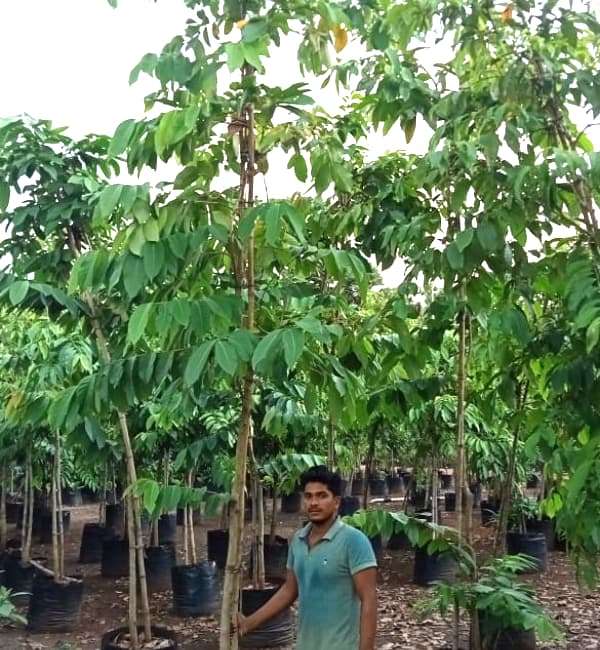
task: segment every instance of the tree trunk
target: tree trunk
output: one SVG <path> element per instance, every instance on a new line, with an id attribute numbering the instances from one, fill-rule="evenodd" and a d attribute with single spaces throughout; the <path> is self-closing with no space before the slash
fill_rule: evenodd
<path id="1" fill-rule="evenodd" d="M 197 563 L 197 557 L 195 535 L 193 516 L 194 514 L 193 508 L 190 505 L 184 513 L 184 518 L 187 516 L 189 519 L 188 525 L 191 556 L 192 565 Z M 190 470 L 187 479 L 188 487 L 190 490 L 193 488 L 194 476 L 194 471 Z"/>
<path id="2" fill-rule="evenodd" d="M 55 452 L 52 465 L 51 496 L 51 520 L 52 542 L 52 551 L 53 563 L 54 581 L 60 581 L 60 566 L 59 553 L 58 530 L 57 483 L 57 466 L 58 462 L 57 458 L 58 452 L 58 448 L 55 448 Z"/>
<path id="3" fill-rule="evenodd" d="M 63 581 L 65 577 L 64 556 L 64 532 L 63 511 L 62 488 L 62 448 L 60 435 L 57 431 L 56 440 L 56 488 L 57 508 L 58 550 L 59 570 L 58 581 Z"/>
<path id="4" fill-rule="evenodd" d="M 256 537 L 257 549 L 258 577 L 258 589 L 264 589 L 265 585 L 265 562 L 264 547 L 265 525 L 263 493 L 262 485 L 257 477 L 256 481 L 257 511 L 257 539 Z"/>
<path id="5" fill-rule="evenodd" d="M 276 534 L 277 526 L 277 515 L 278 493 L 278 488 L 275 486 L 273 486 L 272 512 L 270 525 L 270 529 L 269 542 L 271 545 L 275 543 Z"/>
<path id="6" fill-rule="evenodd" d="M 437 450 L 435 446 L 432 452 L 432 497 L 431 495 L 432 503 L 432 517 L 433 523 L 439 525 L 439 505 L 438 501 L 439 487 L 439 482 L 437 460 Z"/>
<path id="7" fill-rule="evenodd" d="M 373 468 L 373 464 L 375 449 L 375 444 L 377 424 L 374 423 L 369 432 L 369 447 L 365 472 L 365 481 L 363 487 L 363 509 L 367 510 L 368 504 L 369 483 L 372 478 Z"/>
<path id="8" fill-rule="evenodd" d="M 136 538 L 135 523 L 135 516 L 133 510 L 133 496 L 130 492 L 126 497 L 127 518 L 126 516 L 128 537 L 129 543 L 129 593 L 128 624 L 132 650 L 139 650 L 139 640 L 137 624 L 137 569 L 136 564 L 137 554 L 135 542 L 132 541 Z"/>
<path id="9" fill-rule="evenodd" d="M 252 396 L 254 384 L 254 376 L 250 366 L 245 376 L 242 389 L 240 426 L 236 448 L 235 473 L 232 489 L 232 495 L 229 522 L 229 542 L 224 583 L 220 625 L 219 650 L 238 650 L 238 636 L 231 631 L 238 613 L 241 581 L 242 539 L 244 523 L 244 493 L 246 477 L 248 446 L 252 422 Z M 243 126 L 240 133 L 240 151 L 241 161 L 238 215 L 240 219 L 247 208 L 252 206 L 254 199 L 255 149 L 254 116 L 253 106 L 249 104 L 243 108 Z M 252 231 L 245 251 L 240 252 L 236 267 L 245 271 L 242 278 L 238 270 L 236 280 L 244 282 L 247 292 L 247 311 L 244 325 L 247 330 L 254 331 L 255 321 L 254 234 Z M 243 69 L 242 80 L 255 74 L 254 69 L 246 64 Z"/>
<path id="10" fill-rule="evenodd" d="M 498 523 L 495 536 L 493 550 L 493 555 L 504 554 L 506 547 L 506 537 L 508 525 L 508 519 L 511 507 L 512 499 L 512 485 L 513 485 L 520 434 L 520 429 L 521 421 L 528 393 L 528 382 L 525 382 L 524 386 L 517 385 L 517 412 L 519 416 L 515 426 L 509 460 L 509 465 L 506 477 L 502 486 L 501 495 L 500 511 L 498 517 Z"/>
<path id="11" fill-rule="evenodd" d="M 31 559 L 32 534 L 33 522 L 34 495 L 33 480 L 33 474 L 32 451 L 30 446 L 27 450 L 26 465 L 26 475 L 29 481 L 26 480 L 27 489 L 24 498 L 24 519 L 23 534 L 22 557 L 22 561 L 27 564 Z"/>
<path id="12" fill-rule="evenodd" d="M 25 462 L 25 468 L 23 484 L 23 509 L 22 514 L 21 537 L 21 544 L 22 558 L 25 562 L 25 552 L 27 532 L 27 527 L 29 507 L 29 465 L 27 459 Z"/>
<path id="13" fill-rule="evenodd" d="M 139 581 L 142 619 L 145 641 L 149 643 L 152 639 L 151 620 L 145 567 L 144 548 L 139 499 L 134 493 L 127 499 L 128 525 L 128 538 L 130 549 L 130 561 L 132 548 L 137 559 L 138 572 L 137 577 Z M 103 363 L 107 364 L 111 363 L 111 356 L 107 341 L 97 315 L 95 302 L 91 294 L 83 294 L 90 311 L 90 323 L 95 336 L 100 357 Z M 119 427 L 122 436 L 124 447 L 128 482 L 129 488 L 136 484 L 137 478 L 134 455 L 133 453 L 126 414 L 121 411 L 117 411 Z M 132 639 L 132 650 L 138 650 L 139 646 L 137 639 L 137 608 L 132 609 L 130 604 L 130 615 L 133 611 L 136 622 L 135 630 Z M 72 232 L 70 232 L 69 244 L 75 256 L 79 256 L 80 252 L 74 240 Z M 133 591 L 136 592 L 136 583 L 135 574 L 130 572 L 130 583 L 133 581 Z M 130 620 L 130 630 L 134 630 Z"/>
<path id="14" fill-rule="evenodd" d="M 458 539 L 459 548 L 464 542 L 464 508 L 465 478 L 465 405 L 466 383 L 466 331 L 467 319 L 466 310 L 463 305 L 460 312 L 459 325 L 459 343 L 457 377 L 457 446 L 456 473 L 455 481 L 456 485 L 456 504 Z M 454 650 L 458 650 L 460 646 L 460 630 L 459 626 L 460 618 L 458 604 L 455 604 L 455 610 L 453 644 Z M 465 293 L 464 282 L 461 287 L 461 297 L 464 301 Z"/>

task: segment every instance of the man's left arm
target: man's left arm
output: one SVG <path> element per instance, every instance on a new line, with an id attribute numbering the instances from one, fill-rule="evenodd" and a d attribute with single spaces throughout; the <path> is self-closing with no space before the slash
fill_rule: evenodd
<path id="1" fill-rule="evenodd" d="M 375 650 L 375 644 L 377 624 L 377 594 L 376 590 L 377 572 L 376 567 L 364 569 L 353 575 L 354 586 L 361 601 L 360 630 L 360 650 Z"/>

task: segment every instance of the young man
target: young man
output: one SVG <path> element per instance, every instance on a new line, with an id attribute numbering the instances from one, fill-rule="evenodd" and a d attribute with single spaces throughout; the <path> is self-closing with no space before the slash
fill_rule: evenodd
<path id="1" fill-rule="evenodd" d="M 296 650 L 375 650 L 377 604 L 376 585 L 376 559 L 369 540 L 363 533 L 343 523 L 337 514 L 340 503 L 341 477 L 322 466 L 311 469 L 302 476 L 301 483 L 304 495 L 304 506 L 310 522 L 294 535 L 289 549 L 286 581 L 271 600 L 249 617 L 239 616 L 238 632 L 241 636 L 253 630 L 289 606 L 299 597 L 298 629 Z"/>

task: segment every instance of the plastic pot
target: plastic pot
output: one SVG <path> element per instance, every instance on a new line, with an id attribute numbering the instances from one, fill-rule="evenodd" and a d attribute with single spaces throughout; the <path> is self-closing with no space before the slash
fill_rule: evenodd
<path id="1" fill-rule="evenodd" d="M 451 582 L 455 579 L 457 570 L 457 565 L 453 556 L 447 552 L 441 553 L 435 552 L 430 555 L 425 548 L 418 548 L 415 550 L 414 571 L 413 583 L 423 586 L 429 586 L 437 581 L 442 581 Z"/>
<path id="2" fill-rule="evenodd" d="M 286 609 L 263 625 L 240 639 L 240 646 L 247 648 L 266 648 L 286 646 L 293 642 L 292 618 L 290 609 Z M 241 607 L 243 616 L 249 616 L 261 607 L 275 594 L 279 587 L 273 587 L 260 590 L 252 589 L 242 589 Z"/>
<path id="3" fill-rule="evenodd" d="M 369 487 L 371 496 L 377 497 L 381 497 L 385 496 L 386 492 L 386 480 L 379 478 L 371 478 L 369 481 Z"/>
<path id="4" fill-rule="evenodd" d="M 352 480 L 351 491 L 351 496 L 362 496 L 364 492 L 364 480 L 361 478 L 356 478 Z"/>
<path id="5" fill-rule="evenodd" d="M 360 509 L 360 499 L 355 496 L 346 496 L 341 498 L 339 510 L 339 516 L 345 516 L 354 514 L 356 511 Z"/>
<path id="6" fill-rule="evenodd" d="M 447 490 L 451 488 L 452 486 L 452 482 L 453 476 L 449 474 L 439 474 L 442 489 Z"/>
<path id="7" fill-rule="evenodd" d="M 456 508 L 456 492 L 447 492 L 444 496 L 444 508 L 446 512 L 455 512 Z"/>
<path id="8" fill-rule="evenodd" d="M 534 489 L 538 487 L 539 485 L 540 480 L 538 476 L 534 474 L 533 474 L 528 477 L 526 484 L 527 489 Z"/>
<path id="9" fill-rule="evenodd" d="M 103 635 L 100 645 L 100 650 L 123 650 L 130 646 L 121 644 L 119 640 L 128 638 L 129 632 L 129 627 L 122 627 L 117 629 L 110 631 Z M 169 645 L 161 647 L 161 650 L 178 650 L 179 647 L 177 642 L 176 633 L 170 629 L 152 625 L 151 629 L 154 638 L 164 639 L 169 641 Z M 143 627 L 138 625 L 138 631 L 140 635 L 143 633 Z"/>
<path id="10" fill-rule="evenodd" d="M 403 489 L 403 482 L 401 476 L 388 475 L 386 479 L 389 495 L 397 495 L 402 493 Z"/>
<path id="11" fill-rule="evenodd" d="M 22 520 L 23 512 L 23 503 L 15 502 L 6 502 L 6 518 L 8 524 L 16 524 L 20 520 Z"/>
<path id="12" fill-rule="evenodd" d="M 148 587 L 151 592 L 157 592 L 170 590 L 172 585 L 171 578 L 171 571 L 176 563 L 176 556 L 174 544 L 163 544 L 159 546 L 152 546 L 145 549 L 145 565 Z"/>
<path id="13" fill-rule="evenodd" d="M 411 496 L 410 502 L 413 506 L 418 509 L 424 509 L 426 506 L 426 491 L 423 489 L 416 489 Z"/>
<path id="14" fill-rule="evenodd" d="M 84 591 L 83 581 L 79 580 L 73 582 L 61 583 L 55 582 L 52 577 L 36 573 L 33 582 L 33 588 L 29 603 L 29 609 L 27 617 L 29 632 L 71 632 L 76 628 L 79 622 L 81 605 Z"/>
<path id="15" fill-rule="evenodd" d="M 82 504 L 92 504 L 100 502 L 100 494 L 91 488 L 83 487 L 81 491 Z"/>
<path id="16" fill-rule="evenodd" d="M 41 544 L 52 544 L 52 513 L 44 513 L 42 516 L 41 527 L 39 531 L 39 539 Z M 64 533 L 68 532 L 70 528 L 70 523 L 71 515 L 70 511 L 63 510 L 62 513 L 63 527 Z"/>
<path id="17" fill-rule="evenodd" d="M 177 519 L 176 514 L 170 513 L 168 514 L 164 514 L 159 518 L 158 523 L 159 544 L 161 545 L 170 543 L 175 544 L 177 535 Z"/>
<path id="18" fill-rule="evenodd" d="M 215 562 L 219 569 L 224 569 L 226 564 L 229 540 L 229 530 L 207 530 L 207 551 L 208 559 Z"/>
<path id="19" fill-rule="evenodd" d="M 531 557 L 536 563 L 536 567 L 526 572 L 529 573 L 542 572 L 546 570 L 547 564 L 547 552 L 546 537 L 541 533 L 523 533 L 512 531 L 507 533 L 506 541 L 507 545 L 507 553 L 511 555 L 520 554 L 525 554 Z"/>
<path id="20" fill-rule="evenodd" d="M 185 509 L 183 508 L 177 508 L 176 515 L 176 522 L 177 526 L 184 526 L 185 514 Z"/>
<path id="21" fill-rule="evenodd" d="M 206 561 L 195 565 L 177 566 L 172 567 L 171 574 L 174 608 L 175 614 L 184 617 L 210 616 L 217 610 L 219 591 L 217 565 L 212 561 Z"/>
<path id="22" fill-rule="evenodd" d="M 94 523 L 86 523 L 83 528 L 80 549 L 79 562 L 83 564 L 101 562 L 102 558 L 102 546 L 104 541 L 110 539 L 114 538 L 115 534 L 113 528 L 108 528 L 100 524 Z"/>
<path id="23" fill-rule="evenodd" d="M 527 520 L 526 525 L 527 531 L 531 533 L 542 533 L 546 539 L 547 550 L 553 550 L 555 546 L 555 536 L 554 519 L 546 518 L 539 519 L 536 518 Z"/>
<path id="24" fill-rule="evenodd" d="M 124 515 L 123 505 L 120 503 L 115 504 L 106 504 L 106 511 L 105 524 L 107 528 L 111 528 L 116 531 L 121 530 L 123 525 Z"/>
<path id="25" fill-rule="evenodd" d="M 410 541 L 405 532 L 401 531 L 392 534 L 388 540 L 387 545 L 387 549 L 394 551 L 410 549 L 411 545 Z"/>
<path id="26" fill-rule="evenodd" d="M 275 540 L 273 544 L 269 543 L 270 536 L 266 535 L 264 538 L 264 552 L 265 574 L 266 578 L 275 582 L 281 582 L 285 580 L 287 572 L 287 561 L 289 546 L 287 538 L 276 535 Z M 254 554 L 250 553 L 250 575 L 252 575 L 254 558 Z"/>
<path id="27" fill-rule="evenodd" d="M 300 512 L 301 508 L 302 498 L 302 494 L 299 492 L 295 492 L 288 495 L 283 495 L 281 499 L 281 511 L 285 513 L 291 514 L 295 514 Z"/>
<path id="28" fill-rule="evenodd" d="M 368 538 L 370 542 L 378 564 L 380 563 L 382 557 L 383 549 L 382 539 L 381 534 L 378 534 Z"/>
<path id="29" fill-rule="evenodd" d="M 497 518 L 498 514 L 498 505 L 492 501 L 487 501 L 485 500 L 481 502 L 481 520 L 482 526 L 489 526 L 493 524 Z"/>
<path id="30" fill-rule="evenodd" d="M 62 494 L 62 500 L 63 506 L 69 506 L 74 507 L 81 506 L 83 502 L 81 490 L 77 488 L 71 489 L 63 489 Z"/>
<path id="31" fill-rule="evenodd" d="M 127 577 L 129 574 L 129 544 L 127 540 L 117 537 L 104 540 L 102 546 L 101 569 L 101 576 L 106 577 L 114 578 Z"/>
<path id="32" fill-rule="evenodd" d="M 510 628 L 499 630 L 497 624 L 492 626 L 486 623 L 486 616 L 480 611 L 480 636 L 483 650 L 536 650 L 537 646 L 535 631 Z"/>
<path id="33" fill-rule="evenodd" d="M 32 591 L 34 577 L 37 573 L 35 569 L 31 564 L 22 562 L 20 550 L 6 554 L 4 561 L 4 582 L 6 587 L 16 593 L 21 593 L 25 594 L 14 599 L 17 604 L 22 604 L 27 602 Z M 39 562 L 45 562 L 46 558 L 33 558 Z"/>

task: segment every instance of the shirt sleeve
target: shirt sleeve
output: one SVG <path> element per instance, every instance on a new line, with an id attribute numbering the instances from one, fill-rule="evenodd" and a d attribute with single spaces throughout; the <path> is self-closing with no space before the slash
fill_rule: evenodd
<path id="1" fill-rule="evenodd" d="M 287 563 L 286 565 L 287 569 L 294 571 L 293 570 L 294 558 L 293 549 L 294 545 L 295 537 L 293 537 L 291 542 L 290 542 L 288 550 Z"/>
<path id="2" fill-rule="evenodd" d="M 365 534 L 355 529 L 349 540 L 348 556 L 350 573 L 354 575 L 363 570 L 370 568 L 377 567 L 377 561 L 370 541 Z"/>

